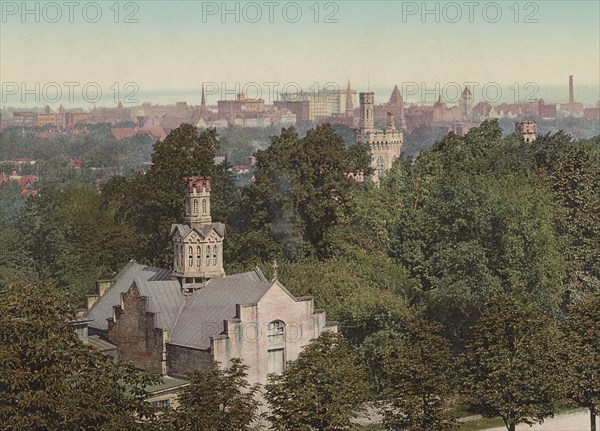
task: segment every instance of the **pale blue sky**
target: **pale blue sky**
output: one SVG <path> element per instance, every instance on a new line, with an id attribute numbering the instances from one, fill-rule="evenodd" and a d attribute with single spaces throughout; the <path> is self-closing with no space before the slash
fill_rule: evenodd
<path id="1" fill-rule="evenodd" d="M 490 22 L 496 11 L 492 1 L 475 2 L 474 22 L 469 22 L 469 9 L 465 2 L 427 2 L 427 8 L 440 8 L 440 23 L 433 14 L 427 15 L 425 24 L 420 14 L 423 2 L 387 1 L 337 1 L 336 23 L 324 23 L 325 14 L 336 9 L 327 2 L 319 2 L 319 23 L 314 22 L 314 1 L 298 1 L 303 15 L 297 23 L 290 23 L 294 10 L 292 2 L 276 2 L 273 24 L 268 21 L 268 6 L 258 0 L 263 17 L 256 23 L 244 22 L 243 10 L 252 19 L 256 10 L 240 1 L 240 23 L 230 14 L 223 23 L 220 12 L 223 2 L 175 1 L 137 1 L 136 23 L 114 22 L 114 1 L 98 1 L 102 15 L 97 23 L 88 23 L 82 14 L 83 6 L 93 2 L 81 1 L 74 11 L 74 23 L 69 23 L 68 8 L 61 0 L 48 7 L 48 2 L 28 2 L 28 7 L 40 9 L 40 22 L 36 23 L 34 13 L 21 18 L 21 1 L 3 1 L 0 37 L 1 82 L 26 82 L 29 86 L 36 82 L 97 82 L 105 89 L 113 83 L 135 82 L 143 92 L 165 89 L 196 89 L 203 81 L 224 82 L 232 88 L 234 83 L 297 82 L 305 89 L 313 83 L 337 82 L 344 87 L 348 77 L 358 89 L 369 85 L 379 88 L 407 82 L 424 82 L 433 87 L 434 83 L 497 82 L 503 85 L 533 81 L 541 85 L 563 85 L 573 73 L 577 85 L 600 86 L 600 1 L 498 1 L 502 16 L 497 23 Z M 444 12 L 452 20 L 457 10 L 455 4 L 460 7 L 462 18 L 456 23 L 444 22 Z M 61 8 L 62 18 L 56 23 L 46 23 L 44 18 L 54 19 L 56 3 Z M 124 10 L 126 2 L 120 2 L 119 22 L 135 7 Z M 218 13 L 203 18 L 203 10 L 217 7 Z M 523 22 L 529 13 L 538 23 Z M 284 6 L 288 6 L 288 20 L 281 14 Z M 95 9 L 88 7 L 88 18 L 93 18 Z M 515 3 L 520 11 L 515 24 Z M 488 20 L 482 13 L 487 4 Z M 419 8 L 414 15 L 402 14 Z M 235 2 L 228 2 L 228 7 L 235 8 Z"/>

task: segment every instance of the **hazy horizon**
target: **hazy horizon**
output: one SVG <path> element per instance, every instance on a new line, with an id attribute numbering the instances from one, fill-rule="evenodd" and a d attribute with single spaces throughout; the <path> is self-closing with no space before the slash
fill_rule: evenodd
<path id="1" fill-rule="evenodd" d="M 353 88 L 363 92 L 366 88 L 390 89 L 404 82 L 426 83 L 432 89 L 435 83 L 500 82 L 502 87 L 536 81 L 541 88 L 567 87 L 569 74 L 575 76 L 576 100 L 593 105 L 600 97 L 593 89 L 600 89 L 600 27 L 598 21 L 600 7 L 597 1 L 580 0 L 568 2 L 385 2 L 272 2 L 272 11 L 263 2 L 129 2 L 113 3 L 79 2 L 71 11 L 66 2 L 2 2 L 2 24 L 0 32 L 2 104 L 9 105 L 8 93 L 32 91 L 41 91 L 50 84 L 57 83 L 64 94 L 74 82 L 78 84 L 77 92 L 90 83 L 98 86 L 105 96 L 118 88 L 120 100 L 133 87 L 125 88 L 128 83 L 134 83 L 140 95 L 165 92 L 185 93 L 199 88 L 203 82 L 250 83 L 303 83 L 306 91 L 314 83 L 337 82 L 344 89 L 349 78 Z M 377 98 L 382 101 L 390 97 L 388 93 Z"/>

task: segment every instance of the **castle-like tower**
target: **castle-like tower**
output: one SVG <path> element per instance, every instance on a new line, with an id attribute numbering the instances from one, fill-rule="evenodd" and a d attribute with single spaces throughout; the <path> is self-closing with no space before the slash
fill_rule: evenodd
<path id="1" fill-rule="evenodd" d="M 387 126 L 385 130 L 375 129 L 374 124 L 374 92 L 359 93 L 360 107 L 360 127 L 355 131 L 356 141 L 362 143 L 368 144 L 371 155 L 371 166 L 374 171 L 372 178 L 375 183 L 379 182 L 384 175 L 391 167 L 394 161 L 400 157 L 401 148 L 403 140 L 403 134 L 402 130 L 397 130 L 395 126 L 394 115 L 390 112 L 387 113 Z"/>
<path id="2" fill-rule="evenodd" d="M 171 238 L 173 242 L 174 258 L 173 264 L 174 274 L 180 281 L 183 293 L 188 294 L 199 288 L 203 287 L 208 280 L 214 277 L 221 277 L 225 275 L 223 268 L 223 243 L 225 232 L 225 225 L 221 223 L 212 223 L 210 205 L 211 177 L 186 177 L 185 206 L 185 213 L 184 224 L 174 224 L 171 228 Z"/>

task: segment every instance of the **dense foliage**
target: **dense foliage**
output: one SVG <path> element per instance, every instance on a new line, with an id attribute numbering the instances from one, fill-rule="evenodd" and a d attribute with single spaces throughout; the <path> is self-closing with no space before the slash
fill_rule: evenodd
<path id="1" fill-rule="evenodd" d="M 190 384 L 181 391 L 178 397 L 180 405 L 172 414 L 173 419 L 172 424 L 176 430 L 189 431 L 222 431 L 237 430 L 242 431 L 251 429 L 258 418 L 259 402 L 256 397 L 258 385 L 250 386 L 247 380 L 247 366 L 243 365 L 239 359 L 233 359 L 227 368 L 221 368 L 218 364 L 213 362 L 208 370 L 192 372 L 189 376 Z"/>
<path id="2" fill-rule="evenodd" d="M 349 428 L 351 418 L 359 417 L 364 408 L 364 403 L 368 398 L 368 390 L 365 371 L 357 355 L 341 335 L 325 331 L 320 337 L 305 348 L 294 362 L 289 362 L 283 374 L 279 376 L 272 375 L 270 382 L 266 387 L 265 397 L 271 409 L 269 417 L 273 429 L 281 431 L 335 431 Z"/>
<path id="3" fill-rule="evenodd" d="M 562 132 L 540 135 L 534 143 L 525 143 L 518 134 L 504 134 L 496 121 L 489 121 L 460 138 L 452 133 L 443 139 L 423 130 L 408 145 L 413 158 L 398 160 L 380 184 L 354 182 L 348 174 L 370 171 L 367 147 L 352 144 L 344 127 L 321 126 L 307 132 L 285 129 L 271 139 L 270 147 L 264 147 L 264 136 L 252 143 L 246 131 L 231 128 L 220 137 L 213 128 L 201 131 L 185 124 L 154 145 L 150 168 L 145 172 L 119 167 L 120 146 L 110 160 L 112 178 L 100 188 L 87 176 L 64 170 L 65 158 L 77 156 L 77 140 L 66 154 L 60 151 L 59 136 L 48 157 L 49 172 L 39 194 L 21 202 L 5 198 L 16 188 L 9 183 L 3 186 L 0 226 L 0 286 L 5 289 L 21 280 L 54 282 L 73 304 L 79 304 L 99 278 L 109 278 L 132 258 L 144 263 L 169 267 L 172 253 L 168 237 L 170 225 L 183 220 L 183 177 L 206 174 L 213 178 L 212 219 L 227 223 L 225 258 L 228 274 L 258 265 L 267 273 L 273 258 L 279 261 L 278 277 L 294 295 L 314 295 L 317 306 L 326 310 L 330 319 L 339 321 L 345 348 L 359 349 L 367 372 L 375 393 L 389 400 L 388 423 L 392 430 L 403 417 L 392 412 L 419 407 L 424 424 L 435 420 L 457 384 L 431 378 L 425 386 L 433 407 L 408 402 L 417 397 L 417 386 L 402 369 L 413 369 L 413 376 L 432 377 L 452 355 L 467 354 L 463 397 L 477 395 L 479 411 L 505 416 L 508 427 L 520 421 L 533 422 L 555 413 L 558 398 L 567 397 L 596 413 L 598 401 L 596 369 L 585 364 L 597 363 L 597 298 L 600 282 L 600 136 L 578 141 Z M 214 166 L 213 156 L 242 144 L 258 150 L 253 182 L 238 188 L 227 164 Z M 423 352 L 436 346 L 441 355 L 411 363 L 405 352 Z M 308 348 L 303 364 L 328 363 L 322 351 Z M 27 134 L 8 137 L 41 152 L 35 138 Z M 500 379 L 492 391 L 483 383 L 492 369 Z M 342 364 L 335 360 L 327 370 L 334 377 Z M 85 139 L 97 139 L 103 132 L 99 126 Z M 17 144 L 3 148 L 5 157 L 17 151 Z M 450 423 L 442 416 L 439 429 Z M 522 343 L 511 344 L 520 333 Z M 560 383 L 546 377 L 561 376 Z M 565 342 L 568 348 L 553 351 Z M 241 153 L 231 158 L 241 162 Z"/>
<path id="4" fill-rule="evenodd" d="M 75 319 L 74 309 L 69 305 L 64 294 L 48 284 L 15 284 L 8 288 L 0 287 L 0 398 L 0 421 L 3 429 L 16 431 L 27 430 L 37 431 L 52 430 L 77 431 L 108 430 L 152 430 L 153 412 L 144 400 L 146 393 L 144 388 L 156 381 L 154 377 L 136 370 L 128 364 L 113 364 L 111 359 L 102 355 L 80 342 L 69 322 Z M 143 416 L 149 421 L 143 425 L 139 421 Z"/>

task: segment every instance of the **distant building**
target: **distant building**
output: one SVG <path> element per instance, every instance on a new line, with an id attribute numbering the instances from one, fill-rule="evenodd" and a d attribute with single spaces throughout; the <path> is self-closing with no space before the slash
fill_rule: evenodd
<path id="1" fill-rule="evenodd" d="M 265 109 L 264 101 L 262 98 L 256 99 L 247 99 L 244 94 L 240 92 L 237 96 L 235 100 L 221 100 L 217 101 L 218 117 L 220 119 L 225 119 L 231 122 L 237 118 L 244 118 L 245 114 L 250 114 L 263 113 Z"/>
<path id="2" fill-rule="evenodd" d="M 537 125 L 536 121 L 530 120 L 525 121 L 520 121 L 515 123 L 515 131 L 521 134 L 526 143 L 532 142 L 536 140 L 537 129 Z"/>
<path id="3" fill-rule="evenodd" d="M 374 172 L 373 179 L 375 182 L 379 182 L 390 168 L 395 160 L 400 157 L 402 143 L 403 141 L 403 131 L 395 128 L 394 115 L 388 112 L 387 119 L 387 126 L 385 130 L 375 129 L 374 124 L 374 92 L 359 93 L 360 107 L 360 127 L 355 131 L 356 141 L 368 145 L 371 153 L 371 166 Z"/>
<path id="4" fill-rule="evenodd" d="M 471 120 L 473 112 L 472 113 L 473 105 L 473 96 L 468 86 L 465 86 L 464 90 L 459 101 L 459 106 L 461 110 L 462 120 L 467 121 Z"/>
<path id="5" fill-rule="evenodd" d="M 593 108 L 584 108 L 583 115 L 586 120 L 591 121 L 596 121 L 600 120 L 600 103 L 599 101 L 597 107 Z"/>
<path id="6" fill-rule="evenodd" d="M 576 116 L 580 117 L 583 116 L 584 108 L 583 104 L 575 102 L 574 93 L 574 86 L 573 75 L 569 75 L 569 103 L 560 104 L 560 109 L 565 115 L 572 116 Z"/>
<path id="7" fill-rule="evenodd" d="M 37 120 L 38 114 L 31 112 L 13 112 L 12 117 L 12 122 L 11 122 L 13 126 L 22 127 L 37 127 Z"/>
<path id="8" fill-rule="evenodd" d="M 546 104 L 543 99 L 538 99 L 538 118 L 543 119 L 548 119 L 552 120 L 557 118 L 557 104 Z"/>
<path id="9" fill-rule="evenodd" d="M 299 101 L 301 100 L 280 100 L 278 101 L 274 101 L 274 105 L 277 109 L 284 110 L 288 111 L 294 114 L 296 118 L 296 122 L 303 122 L 310 121 L 310 102 L 307 100 Z"/>

